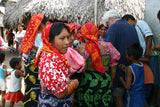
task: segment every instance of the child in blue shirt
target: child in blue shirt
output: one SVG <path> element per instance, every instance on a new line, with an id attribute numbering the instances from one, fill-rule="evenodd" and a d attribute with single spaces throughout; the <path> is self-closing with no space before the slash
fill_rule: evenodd
<path id="1" fill-rule="evenodd" d="M 125 81 L 122 76 L 121 78 L 120 76 L 120 80 L 123 85 L 126 89 L 125 100 L 125 106 L 123 107 L 145 107 L 145 97 L 144 80 L 144 68 L 143 63 L 139 61 L 139 57 L 140 59 L 142 56 L 143 50 L 141 46 L 139 44 L 135 43 L 130 45 L 126 48 L 126 60 L 127 58 L 128 62 L 131 62 L 131 65 L 126 68 L 125 65 L 121 64 L 119 67 L 125 72 Z"/>

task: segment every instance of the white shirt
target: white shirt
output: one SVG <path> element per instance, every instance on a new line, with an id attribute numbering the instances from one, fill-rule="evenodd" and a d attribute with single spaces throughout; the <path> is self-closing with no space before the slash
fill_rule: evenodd
<path id="1" fill-rule="evenodd" d="M 22 41 L 26 32 L 26 30 L 23 30 L 21 33 L 18 31 L 15 36 L 15 41 L 17 41 L 20 45 Z"/>
<path id="2" fill-rule="evenodd" d="M 11 72 L 11 76 L 10 83 L 9 92 L 16 92 L 21 90 L 21 77 L 16 77 L 16 73 L 15 75 L 16 70 L 15 70 Z"/>
<path id="3" fill-rule="evenodd" d="M 147 38 L 149 36 L 153 36 L 153 34 L 148 24 L 144 21 L 140 20 L 141 21 L 137 21 L 137 23 L 135 27 L 136 29 L 139 40 L 139 42 L 141 46 L 143 49 L 143 58 L 144 56 L 144 55 L 146 47 L 145 39 L 143 38 Z M 153 40 L 152 43 L 153 45 Z"/>

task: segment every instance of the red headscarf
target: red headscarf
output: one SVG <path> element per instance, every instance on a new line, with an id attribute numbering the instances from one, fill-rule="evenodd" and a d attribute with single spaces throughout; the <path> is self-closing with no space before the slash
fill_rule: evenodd
<path id="1" fill-rule="evenodd" d="M 43 30 L 42 35 L 41 39 L 42 37 L 43 47 L 42 48 L 38 54 L 38 55 L 34 61 L 35 66 L 37 67 L 38 65 L 39 58 L 41 53 L 43 52 L 41 51 L 44 51 L 52 53 L 56 53 L 62 60 L 69 69 L 70 67 L 70 66 L 66 58 L 62 55 L 50 44 L 48 40 L 49 40 L 49 34 L 51 27 L 53 24 L 54 23 L 47 25 Z"/>
<path id="2" fill-rule="evenodd" d="M 81 25 L 74 22 L 69 24 L 71 25 L 76 29 L 80 29 L 81 27 Z"/>
<path id="3" fill-rule="evenodd" d="M 87 52 L 90 54 L 92 61 L 93 68 L 98 71 L 102 73 L 106 72 L 105 71 L 104 67 L 102 63 L 101 57 L 99 56 L 101 56 L 101 52 L 98 45 L 98 37 L 99 31 L 95 24 L 91 23 L 86 23 L 88 24 L 83 25 L 81 29 L 81 35 L 83 39 L 87 39 L 88 41 L 85 48 L 86 48 Z"/>
<path id="4" fill-rule="evenodd" d="M 75 32 L 74 37 L 78 37 L 78 33 L 77 35 L 79 29 L 81 28 L 81 25 L 74 22 L 69 24 L 71 25 L 75 28 Z"/>
<path id="5" fill-rule="evenodd" d="M 71 33 L 75 28 L 71 25 L 67 23 L 63 23 L 69 27 L 69 31 L 71 32 L 68 33 Z"/>
<path id="6" fill-rule="evenodd" d="M 0 47 L 2 45 L 2 41 L 0 36 Z"/>
<path id="7" fill-rule="evenodd" d="M 101 24 L 99 24 L 98 28 L 99 30 L 101 26 L 105 26 L 104 25 L 102 22 Z"/>
<path id="8" fill-rule="evenodd" d="M 38 32 L 39 26 L 40 26 L 42 21 L 44 17 L 44 14 L 40 14 L 36 15 L 34 13 L 30 21 L 28 26 L 24 37 L 20 47 L 20 51 L 21 51 L 26 54 L 27 54 L 28 51 L 31 50 L 35 40 L 37 32 Z"/>

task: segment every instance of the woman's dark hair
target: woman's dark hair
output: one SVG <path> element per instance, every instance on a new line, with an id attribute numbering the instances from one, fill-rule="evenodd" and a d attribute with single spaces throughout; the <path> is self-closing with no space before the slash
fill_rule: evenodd
<path id="1" fill-rule="evenodd" d="M 24 23 L 20 23 L 17 25 L 21 25 L 23 28 L 24 31 L 26 29 L 26 25 L 25 27 Z"/>
<path id="2" fill-rule="evenodd" d="M 22 25 L 20 26 L 25 27 L 24 23 L 20 23 L 17 25 Z"/>
<path id="3" fill-rule="evenodd" d="M 157 16 L 160 20 L 160 9 L 157 14 Z"/>
<path id="4" fill-rule="evenodd" d="M 0 50 L 0 63 L 3 63 L 5 56 L 5 52 Z"/>
<path id="5" fill-rule="evenodd" d="M 41 23 L 43 23 L 45 25 L 48 20 L 48 19 L 44 14 L 44 17 Z"/>
<path id="6" fill-rule="evenodd" d="M 53 43 L 55 36 L 59 35 L 64 27 L 69 33 L 69 27 L 63 23 L 61 22 L 57 22 L 53 24 L 50 29 L 49 36 L 49 42 L 52 43 Z"/>
<path id="7" fill-rule="evenodd" d="M 136 20 L 131 14 L 127 14 L 123 16 L 122 19 L 125 19 L 127 21 L 130 19 L 135 21 Z"/>
<path id="8" fill-rule="evenodd" d="M 140 44 L 136 43 L 134 43 L 132 44 L 128 46 L 127 45 L 126 51 L 128 55 L 128 56 L 132 56 L 135 60 L 137 60 L 142 57 L 143 51 L 142 46 L 141 48 Z"/>
<path id="9" fill-rule="evenodd" d="M 9 63 L 12 69 L 13 68 L 14 69 L 16 65 L 18 65 L 21 60 L 20 58 L 15 57 L 11 59 Z"/>

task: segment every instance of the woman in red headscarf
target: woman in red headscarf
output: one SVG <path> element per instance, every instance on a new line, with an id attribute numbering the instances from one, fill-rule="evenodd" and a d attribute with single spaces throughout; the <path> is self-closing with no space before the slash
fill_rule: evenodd
<path id="1" fill-rule="evenodd" d="M 20 49 L 21 52 L 23 52 L 23 57 L 22 57 L 25 63 L 25 67 L 24 65 L 25 71 L 25 78 L 24 76 L 25 82 L 25 90 L 24 103 L 24 107 L 37 107 L 38 98 L 40 91 L 40 82 L 38 78 L 38 68 L 34 66 L 33 60 L 35 59 L 36 53 L 38 49 L 41 45 L 40 44 L 42 43 L 41 36 L 43 28 L 45 27 L 48 20 L 44 15 L 45 14 L 40 14 L 36 15 L 34 14 L 31 19 L 28 26 L 24 37 L 19 49 Z M 38 89 L 39 87 L 39 91 Z"/>
<path id="2" fill-rule="evenodd" d="M 65 56 L 67 59 L 67 60 L 71 66 L 70 69 L 70 71 L 71 75 L 77 72 L 78 73 L 82 72 L 85 66 L 85 59 L 78 53 L 76 49 L 73 48 L 73 44 L 75 37 L 76 34 L 77 36 L 76 29 L 77 31 L 76 27 L 70 24 L 68 24 L 64 23 L 70 28 L 70 36 L 69 40 L 70 44 L 69 42 L 69 47 L 65 55 Z"/>
<path id="3" fill-rule="evenodd" d="M 70 38 L 69 30 L 68 26 L 64 24 L 61 22 L 55 22 L 57 23 L 51 24 L 45 27 L 42 34 L 43 42 L 43 46 L 34 62 L 37 67 L 38 65 L 39 71 L 39 75 L 41 86 L 41 92 L 39 96 L 39 98 L 38 107 L 43 107 L 41 106 L 48 107 L 62 107 L 66 106 L 67 107 L 71 107 L 73 98 L 72 95 L 73 90 L 77 87 L 79 83 L 77 79 L 71 80 L 70 79 L 70 71 L 69 73 L 70 66 L 67 60 L 64 55 L 66 53 L 69 46 L 69 36 Z"/>
<path id="4" fill-rule="evenodd" d="M 73 33 L 74 31 L 73 35 L 74 39 L 72 43 L 72 48 L 76 50 L 77 50 L 79 46 L 81 43 L 79 39 L 80 39 L 79 36 L 81 25 L 74 22 L 69 24 L 74 27 Z"/>
<path id="5" fill-rule="evenodd" d="M 108 28 L 103 24 L 100 24 L 98 27 L 99 31 L 99 35 L 98 36 L 99 40 L 103 40 L 106 35 L 107 31 Z"/>
<path id="6" fill-rule="evenodd" d="M 95 24 L 91 23 L 86 23 L 88 24 L 83 25 L 81 29 L 81 37 L 87 42 L 82 44 L 81 44 L 79 48 L 79 52 L 86 57 L 86 70 L 85 72 L 80 74 L 79 77 L 79 83 L 80 83 L 75 96 L 77 100 L 77 105 L 80 106 L 100 107 L 112 107 L 112 92 L 111 88 L 112 86 L 112 82 L 111 82 L 114 78 L 116 71 L 115 67 L 117 64 L 116 60 L 117 61 L 118 61 L 120 57 L 120 53 L 115 49 L 113 45 L 109 42 L 98 41 L 98 36 L 99 32 L 98 29 Z M 111 70 L 108 68 L 111 67 Z"/>

